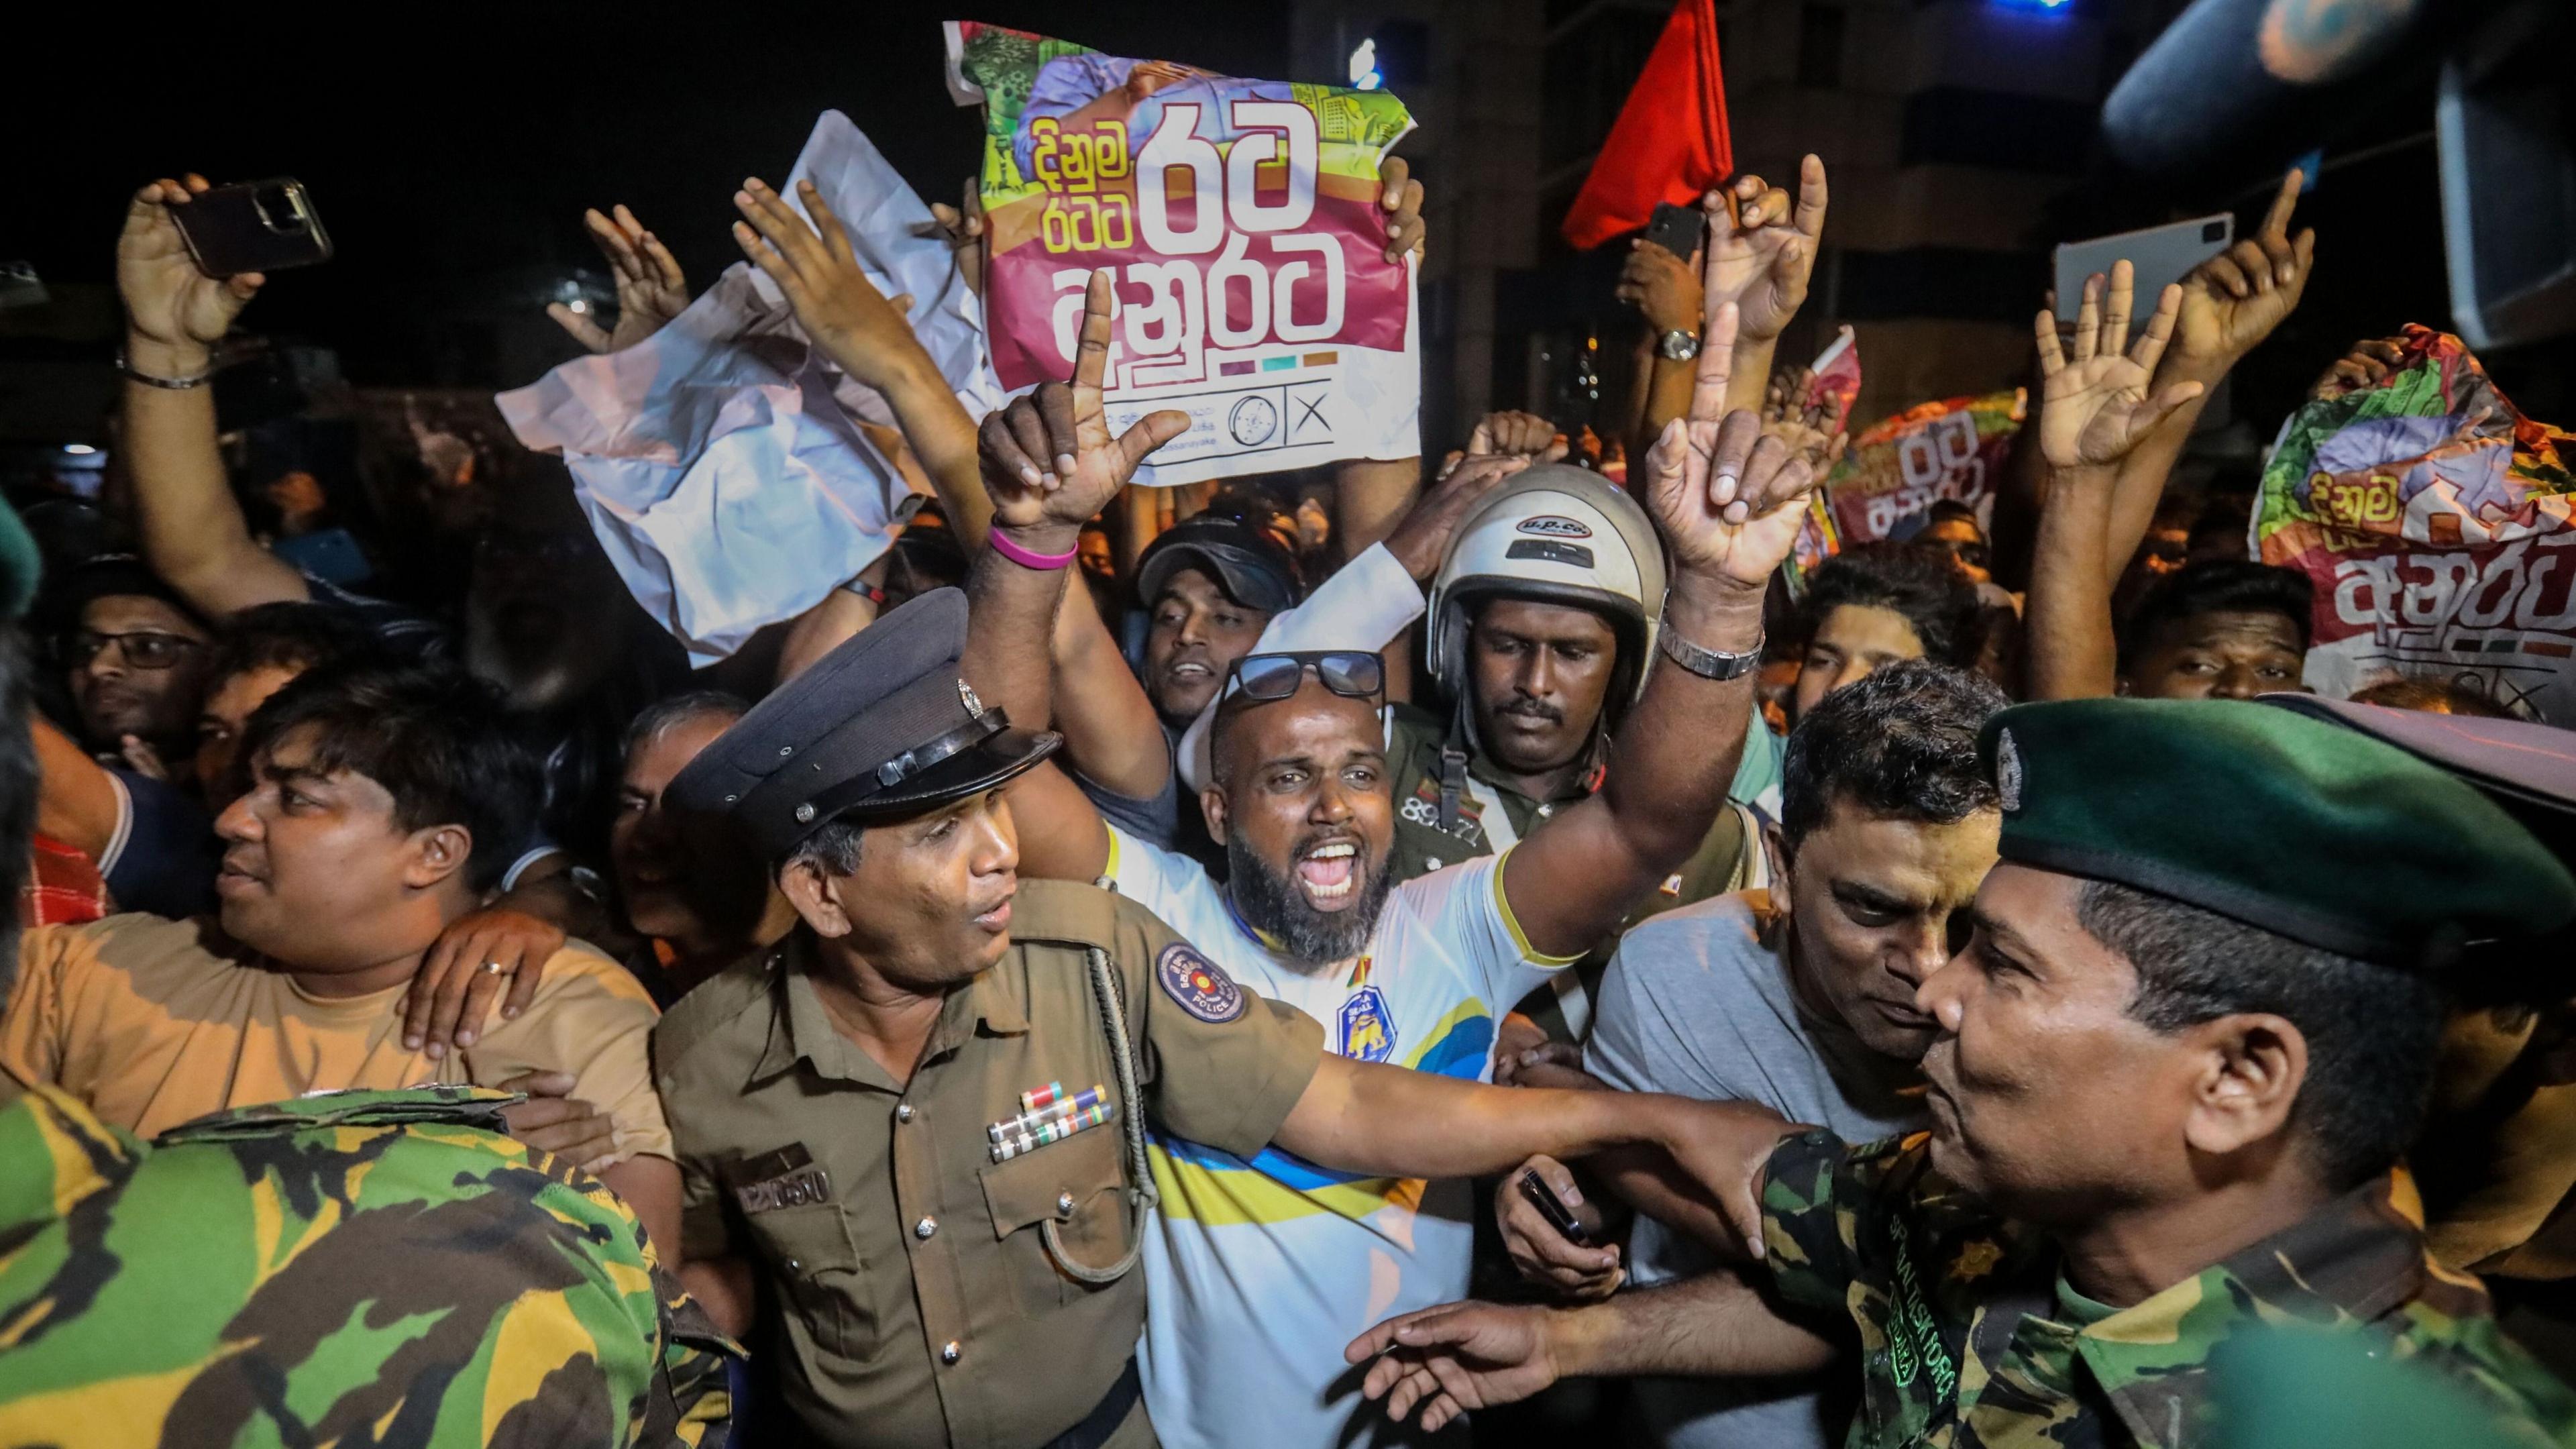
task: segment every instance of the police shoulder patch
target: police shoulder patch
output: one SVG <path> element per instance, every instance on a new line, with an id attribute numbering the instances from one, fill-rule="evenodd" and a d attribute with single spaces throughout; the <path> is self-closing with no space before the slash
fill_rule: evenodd
<path id="1" fill-rule="evenodd" d="M 1156 960 L 1156 982 L 1163 993 L 1190 1016 L 1211 1024 L 1227 1023 L 1243 1015 L 1249 1003 L 1242 989 L 1218 966 L 1186 942 L 1174 941 L 1163 949 Z"/>

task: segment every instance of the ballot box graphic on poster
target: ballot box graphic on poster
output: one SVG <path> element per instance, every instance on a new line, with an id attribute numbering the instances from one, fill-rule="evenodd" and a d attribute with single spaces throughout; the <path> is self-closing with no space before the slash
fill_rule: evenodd
<path id="1" fill-rule="evenodd" d="M 2018 388 L 1987 395 L 1924 402 L 1875 424 L 1856 436 L 1816 497 L 1792 556 L 1800 577 L 1846 546 L 1911 538 L 1934 503 L 1951 499 L 1974 509 L 1981 527 L 1991 527 L 1992 501 L 2014 439 L 2027 415 L 2027 391 Z"/>
<path id="2" fill-rule="evenodd" d="M 984 303 L 993 368 L 1011 393 L 1069 376 L 1091 271 L 1110 270 L 1118 299 L 1106 379 L 1107 421 L 1114 432 L 1161 408 L 1187 413 L 1191 427 L 1138 469 L 1135 482 L 1162 486 L 1360 458 L 1403 458 L 1418 454 L 1419 369 L 1414 260 L 1388 264 L 1378 170 L 1389 148 L 1413 126 L 1405 106 L 1389 93 L 1225 77 L 1173 62 L 1107 56 L 1077 44 L 977 22 L 949 22 L 947 74 L 954 97 L 984 107 L 986 138 L 981 180 L 988 254 Z"/>
<path id="3" fill-rule="evenodd" d="M 2576 726 L 2576 487 L 2567 469 L 2576 436 L 2521 416 L 2456 336 L 2409 324 L 2397 364 L 2380 383 L 2304 404 L 2286 420 L 2268 464 L 2250 527 L 2252 547 L 2262 562 L 2305 571 L 2314 585 L 2313 640 L 2304 681 L 2320 694 L 2338 698 L 2396 675 L 2440 680 L 2488 695 L 2516 713 L 2562 727 Z"/>

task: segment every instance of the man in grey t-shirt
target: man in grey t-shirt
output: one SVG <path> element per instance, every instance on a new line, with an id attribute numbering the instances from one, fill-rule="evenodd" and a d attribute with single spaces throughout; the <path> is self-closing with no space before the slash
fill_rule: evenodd
<path id="1" fill-rule="evenodd" d="M 1949 958 L 1952 915 L 1967 906 L 1995 857 L 1997 801 L 1977 766 L 1976 734 L 2006 698 L 1983 678 L 1921 660 L 1892 665 L 1820 702 L 1790 735 L 1784 767 L 1781 873 L 1770 889 L 1722 896 L 1656 917 L 1629 932 L 1610 966 L 1584 1063 L 1609 1088 L 1753 1101 L 1858 1143 L 1926 1127 L 1917 1064 L 1936 1027 L 1912 1005 L 1916 986 Z M 1815 1378 L 1774 1381 L 1638 1379 L 1635 1394 L 1644 1441 L 1677 1449 L 1818 1449 L 1840 1441 L 1839 1410 L 1820 1400 Z M 1673 1283 L 1720 1267 L 1713 1253 L 1649 1215 L 1634 1218 L 1622 1272 L 1618 1248 L 1582 1249 L 1560 1237 L 1515 1190 L 1497 1195 L 1503 1235 L 1523 1273 L 1569 1297 L 1603 1297 L 1623 1284 Z M 1609 1170 L 1609 1193 L 1584 1193 L 1563 1165 L 1540 1158 L 1532 1164 L 1602 1243 L 1614 1240 L 1625 1193 L 1651 1178 Z M 1651 1213 L 1658 1203 L 1643 1192 L 1634 1207 Z"/>

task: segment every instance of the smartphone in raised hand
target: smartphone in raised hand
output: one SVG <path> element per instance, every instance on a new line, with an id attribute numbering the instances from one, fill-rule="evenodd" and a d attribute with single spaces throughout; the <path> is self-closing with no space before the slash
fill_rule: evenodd
<path id="1" fill-rule="evenodd" d="M 2126 259 L 2133 266 L 2137 316 L 2149 314 L 2165 285 L 2178 282 L 2199 264 L 2225 251 L 2232 243 L 2233 215 L 2221 213 L 2185 221 L 2059 245 L 2054 251 L 2055 310 L 2060 321 L 2070 323 L 2077 317 L 2086 278 L 2098 273 L 2107 276 L 2115 262 Z"/>
<path id="2" fill-rule="evenodd" d="M 1704 225 L 1704 215 L 1696 208 L 1666 203 L 1658 204 L 1644 232 L 1645 240 L 1687 262 L 1699 251 Z"/>
<path id="3" fill-rule="evenodd" d="M 212 277 L 227 277 L 250 272 L 268 272 L 329 261 L 333 248 L 309 193 L 292 177 L 217 186 L 169 210 L 199 270 Z"/>

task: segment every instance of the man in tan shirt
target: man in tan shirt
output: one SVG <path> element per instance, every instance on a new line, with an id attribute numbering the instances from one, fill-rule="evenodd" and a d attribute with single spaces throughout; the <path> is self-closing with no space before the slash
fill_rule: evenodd
<path id="1" fill-rule="evenodd" d="M 149 1136 L 208 1113 L 326 1090 L 452 1083 L 545 1090 L 544 1073 L 568 1075 L 570 1093 L 606 1114 L 614 1134 L 605 1151 L 573 1156 L 629 1201 L 668 1261 L 677 1262 L 678 1180 L 668 1129 L 649 1077 L 648 1039 L 657 1014 L 640 983 L 588 946 L 569 945 L 550 960 L 532 1005 L 439 1059 L 402 1044 L 405 990 L 446 923 L 473 909 L 523 833 L 540 791 L 535 764 L 511 738 L 486 688 L 459 674 L 409 669 L 318 670 L 280 692 L 255 718 L 247 742 L 255 787 L 222 815 L 221 923 L 125 915 L 83 926 L 29 930 L 19 944 L 20 979 L 0 1020 L 0 1066 L 72 1093 L 108 1122 Z"/>

